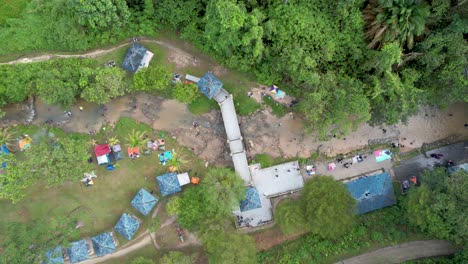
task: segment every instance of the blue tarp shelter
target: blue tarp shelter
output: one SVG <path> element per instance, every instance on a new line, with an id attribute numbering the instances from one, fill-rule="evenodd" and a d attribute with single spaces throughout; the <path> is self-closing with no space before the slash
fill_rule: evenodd
<path id="1" fill-rule="evenodd" d="M 158 201 L 158 199 L 151 194 L 146 190 L 142 188 L 143 189 L 140 189 L 131 202 L 131 205 L 145 216 L 149 214 Z"/>
<path id="2" fill-rule="evenodd" d="M 255 187 L 250 187 L 246 189 L 246 198 L 240 202 L 240 208 L 241 212 L 247 211 L 260 208 L 262 207 L 258 191 Z"/>
<path id="3" fill-rule="evenodd" d="M 210 99 L 214 97 L 222 88 L 224 84 L 211 73 L 207 72 L 197 83 L 197 85 L 199 89 L 204 95 Z"/>
<path id="4" fill-rule="evenodd" d="M 114 229 L 124 237 L 128 239 L 128 240 L 132 240 L 131 239 L 137 231 L 139 229 L 140 225 L 139 221 L 134 217 L 128 214 L 124 213 L 123 214 L 115 226 Z"/>
<path id="5" fill-rule="evenodd" d="M 63 264 L 64 262 L 63 251 L 62 247 L 57 247 L 55 248 L 50 250 L 46 252 L 46 257 L 45 264 Z"/>
<path id="6" fill-rule="evenodd" d="M 358 202 L 357 207 L 358 214 L 362 214 L 388 206 L 395 204 L 396 202 L 394 191 L 390 175 L 387 172 L 371 176 L 364 176 L 354 180 L 344 183 L 351 194 Z"/>
<path id="7" fill-rule="evenodd" d="M 162 196 L 165 196 L 176 193 L 181 191 L 181 187 L 178 180 L 177 175 L 175 172 L 170 172 L 172 173 L 167 173 L 156 177 L 157 183 L 158 183 L 160 192 Z"/>
<path id="8" fill-rule="evenodd" d="M 91 242 L 92 240 L 93 249 L 97 256 L 103 256 L 110 253 L 114 252 L 116 249 L 115 243 L 111 232 L 105 232 L 107 233 L 102 233 L 96 236 L 92 237 Z"/>
<path id="9" fill-rule="evenodd" d="M 69 257 L 71 263 L 75 263 L 83 261 L 89 258 L 88 245 L 85 239 L 74 242 L 71 243 L 71 247 L 67 249 L 67 253 Z"/>
<path id="10" fill-rule="evenodd" d="M 462 164 L 450 167 L 447 170 L 447 172 L 451 174 L 451 173 L 455 173 L 461 170 L 463 170 L 468 171 L 468 163 L 463 163 L 465 164 Z"/>
<path id="11" fill-rule="evenodd" d="M 130 47 L 124 59 L 121 67 L 133 73 L 135 73 L 140 67 L 145 66 L 145 57 L 148 56 L 147 53 L 147 49 L 140 44 L 135 42 L 130 46 Z"/>

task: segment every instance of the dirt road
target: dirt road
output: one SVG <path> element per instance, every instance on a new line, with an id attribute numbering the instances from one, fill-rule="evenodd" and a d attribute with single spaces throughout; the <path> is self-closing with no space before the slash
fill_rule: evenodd
<path id="1" fill-rule="evenodd" d="M 340 261 L 334 264 L 376 264 L 401 263 L 405 261 L 436 256 L 444 256 L 453 254 L 457 251 L 450 242 L 442 240 L 427 240 L 425 241 L 415 241 L 379 249 L 375 251 L 357 256 L 352 258 Z"/>

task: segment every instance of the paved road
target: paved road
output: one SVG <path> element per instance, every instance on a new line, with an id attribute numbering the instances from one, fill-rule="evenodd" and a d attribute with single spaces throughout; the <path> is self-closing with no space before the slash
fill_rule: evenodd
<path id="1" fill-rule="evenodd" d="M 435 164 L 439 163 L 443 165 L 449 160 L 453 160 L 457 164 L 468 160 L 468 142 L 462 142 L 426 152 L 426 156 L 421 154 L 413 158 L 407 160 L 403 160 L 400 165 L 394 168 L 395 175 L 397 180 L 401 182 L 408 179 L 412 176 L 419 176 L 424 170 L 433 169 Z M 437 154 L 443 154 L 444 156 L 439 160 L 429 157 L 432 153 Z"/>
<path id="2" fill-rule="evenodd" d="M 340 261 L 334 264 L 376 264 L 401 263 L 405 261 L 436 256 L 445 256 L 454 254 L 457 250 L 452 245 L 449 241 L 439 240 L 427 240 L 425 241 L 416 241 L 383 248 L 377 250 L 369 253 L 364 254 L 348 259 Z"/>

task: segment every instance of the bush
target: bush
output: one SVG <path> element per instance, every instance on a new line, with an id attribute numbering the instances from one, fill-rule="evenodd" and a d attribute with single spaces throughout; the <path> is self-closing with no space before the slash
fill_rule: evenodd
<path id="1" fill-rule="evenodd" d="M 288 199 L 283 201 L 276 207 L 275 212 L 275 220 L 279 225 L 283 233 L 287 234 L 291 234 L 303 232 L 307 232 L 305 217 L 299 202 L 292 200 Z"/>
<path id="2" fill-rule="evenodd" d="M 172 93 L 173 97 L 177 100 L 183 103 L 190 104 L 196 100 L 201 94 L 199 91 L 198 87 L 194 84 L 177 84 L 173 86 Z"/>
<path id="3" fill-rule="evenodd" d="M 199 96 L 193 101 L 189 104 L 189 111 L 195 115 L 199 115 L 210 112 L 211 110 L 215 109 L 219 109 L 218 105 L 217 104 L 214 100 L 211 100 L 204 96 Z"/>
<path id="4" fill-rule="evenodd" d="M 273 158 L 267 154 L 257 154 L 254 159 L 253 162 L 254 163 L 259 163 L 263 169 L 264 168 L 271 167 L 273 164 Z"/>
<path id="5" fill-rule="evenodd" d="M 168 199 L 170 200 L 167 202 L 166 209 L 169 215 L 171 216 L 176 215 L 179 213 L 181 204 L 181 198 L 178 196 L 174 196 Z"/>

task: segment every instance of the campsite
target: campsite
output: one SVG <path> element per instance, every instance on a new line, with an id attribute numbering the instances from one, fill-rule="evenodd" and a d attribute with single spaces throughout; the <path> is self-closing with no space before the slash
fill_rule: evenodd
<path id="1" fill-rule="evenodd" d="M 0 36 L 7 41 L 0 43 L 0 214 L 0 263 L 127 263 L 131 264 L 170 263 L 355 263 L 358 258 L 396 263 L 422 258 L 423 263 L 462 263 L 466 258 L 466 200 L 468 115 L 462 79 L 446 73 L 446 68 L 459 70 L 463 56 L 442 56 L 463 51 L 457 26 L 459 8 L 453 1 L 450 11 L 431 5 L 431 19 L 425 35 L 414 39 L 417 44 L 374 39 L 368 44 L 355 34 L 365 27 L 361 17 L 373 3 L 327 3 L 302 1 L 278 3 L 214 1 L 116 1 L 98 0 L 119 12 L 104 10 L 84 11 L 86 1 L 54 1 L 8 4 L 8 9 L 19 14 L 12 16 L 0 10 Z M 442 62 L 435 67 L 425 56 L 437 51 Z M 433 75 L 451 85 L 434 85 Z M 443 24 L 435 14 L 450 16 Z M 99 21 L 101 11 L 110 21 Z M 56 13 L 59 2 L 66 12 Z M 455 42 L 443 42 L 448 35 Z M 313 28 L 308 34 L 301 27 Z M 444 93 L 444 104 L 437 99 Z M 166 8 L 181 10 L 174 13 Z"/>

